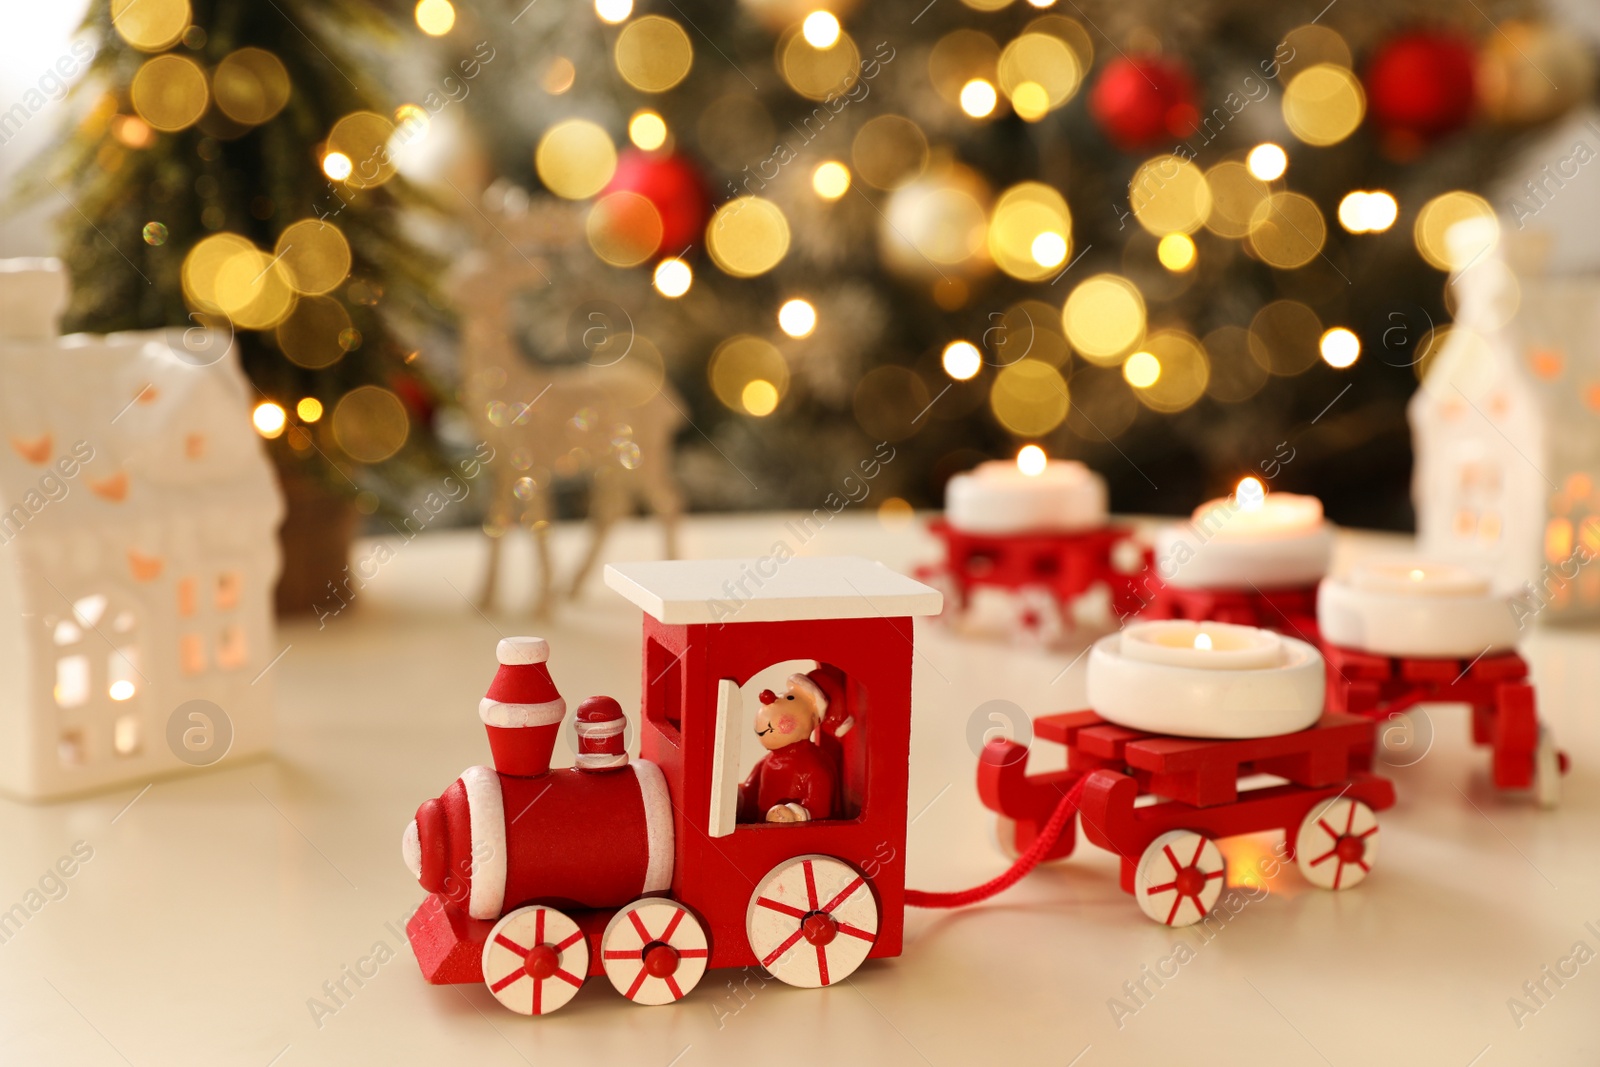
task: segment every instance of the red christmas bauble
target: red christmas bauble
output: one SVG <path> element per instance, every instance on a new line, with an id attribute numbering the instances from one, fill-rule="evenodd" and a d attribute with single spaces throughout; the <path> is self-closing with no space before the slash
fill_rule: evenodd
<path id="1" fill-rule="evenodd" d="M 1115 58 L 1105 66 L 1094 87 L 1089 104 L 1091 113 L 1110 140 L 1121 150 L 1132 151 L 1151 147 L 1168 138 L 1186 138 L 1194 132 L 1198 115 L 1193 80 L 1187 68 L 1178 60 L 1162 56 L 1124 57 Z"/>
<path id="2" fill-rule="evenodd" d="M 1456 130 L 1469 120 L 1474 106 L 1476 53 L 1471 41 L 1455 34 L 1441 31 L 1421 30 L 1401 35 L 1381 46 L 1369 62 L 1365 80 L 1371 119 L 1386 134 L 1429 140 Z"/>
<path id="3" fill-rule="evenodd" d="M 601 195 L 622 191 L 634 193 L 645 198 L 655 207 L 662 223 L 662 236 L 657 252 L 666 255 L 677 255 L 690 246 L 700 242 L 709 214 L 709 200 L 704 179 L 698 167 L 683 156 L 630 150 L 621 155 L 612 178 Z"/>

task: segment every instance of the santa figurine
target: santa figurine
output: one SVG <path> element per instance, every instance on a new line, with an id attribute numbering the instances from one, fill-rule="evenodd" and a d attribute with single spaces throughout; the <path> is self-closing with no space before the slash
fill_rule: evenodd
<path id="1" fill-rule="evenodd" d="M 762 705 L 755 717 L 755 732 L 766 752 L 739 789 L 738 819 L 745 822 L 793 823 L 834 817 L 838 770 L 830 757 L 811 737 L 825 719 L 830 701 L 821 688 L 809 675 L 791 674 L 784 694 L 764 690 L 758 695 Z"/>

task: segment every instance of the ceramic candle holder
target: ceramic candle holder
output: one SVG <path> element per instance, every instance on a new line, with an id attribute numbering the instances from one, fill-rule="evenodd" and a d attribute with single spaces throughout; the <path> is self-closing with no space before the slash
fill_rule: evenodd
<path id="1" fill-rule="evenodd" d="M 1519 635 L 1516 616 L 1508 598 L 1494 594 L 1489 578 L 1467 569 L 1442 563 L 1418 561 L 1378 561 L 1355 566 L 1348 575 L 1324 579 L 1319 589 L 1318 620 L 1323 639 L 1330 644 L 1385 656 L 1420 658 L 1469 658 L 1514 647 Z"/>
<path id="2" fill-rule="evenodd" d="M 946 491 L 946 519 L 954 529 L 969 533 L 984 534 L 1010 534 L 1032 532 L 1073 532 L 1103 527 L 1108 519 L 1107 492 L 1104 480 L 1080 462 L 1050 459 L 1037 473 L 1027 473 L 1013 461 L 987 461 L 968 472 L 952 476 Z"/>
<path id="3" fill-rule="evenodd" d="M 1170 525 L 1156 533 L 1156 558 L 1159 576 L 1171 585 L 1182 588 L 1250 591 L 1314 585 L 1327 573 L 1333 542 L 1331 525 L 1324 520 L 1321 503 L 1314 497 L 1285 493 L 1264 493 L 1256 480 L 1247 478 L 1234 497 L 1212 500 L 1195 510 L 1190 523 Z"/>

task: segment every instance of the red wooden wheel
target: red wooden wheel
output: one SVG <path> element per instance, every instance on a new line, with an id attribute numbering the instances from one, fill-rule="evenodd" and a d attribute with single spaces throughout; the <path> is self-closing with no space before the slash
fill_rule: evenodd
<path id="1" fill-rule="evenodd" d="M 535 905 L 515 910 L 502 918 L 493 927 L 483 949 L 482 964 L 483 978 L 491 993 L 507 1008 L 524 1015 L 542 1015 L 556 1010 L 572 1000 L 588 972 L 588 946 L 582 932 L 570 918 L 556 909 Z"/>
<path id="2" fill-rule="evenodd" d="M 1134 882 L 1134 896 L 1142 911 L 1152 919 L 1170 926 L 1186 926 L 1200 921 L 1214 906 L 1225 884 L 1225 860 L 1212 839 L 1194 831 L 1174 830 L 1161 834 L 1146 848 L 1137 865 Z"/>
<path id="3" fill-rule="evenodd" d="M 1296 864 L 1307 881 L 1322 888 L 1335 890 L 1348 889 L 1360 883 L 1370 871 L 1376 857 L 1378 825 L 1375 813 L 1361 801 L 1346 797 L 1335 797 L 1317 804 L 1305 816 L 1295 838 Z"/>
<path id="4" fill-rule="evenodd" d="M 778 864 L 758 883 L 747 909 L 746 925 L 749 941 L 758 960 L 773 976 L 790 985 L 809 988 L 824 987 L 849 976 L 865 960 L 877 937 L 879 917 L 877 902 L 864 876 L 848 863 L 831 857 L 815 855 L 798 857 Z"/>
<path id="5" fill-rule="evenodd" d="M 676 902 L 660 898 L 645 898 L 625 906 L 609 921 L 601 941 L 602 965 L 615 989 L 637 1005 L 665 1005 L 681 999 L 697 985 L 706 970 L 709 944 L 703 927 L 691 911 Z"/>

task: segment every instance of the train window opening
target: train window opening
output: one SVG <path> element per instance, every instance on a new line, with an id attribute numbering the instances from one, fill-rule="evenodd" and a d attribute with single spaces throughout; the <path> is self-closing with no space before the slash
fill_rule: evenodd
<path id="1" fill-rule="evenodd" d="M 768 665 L 739 687 L 739 722 L 732 734 L 738 745 L 738 774 L 723 782 L 723 788 L 738 788 L 738 823 L 751 826 L 773 823 L 849 819 L 860 815 L 864 794 L 864 753 L 859 734 L 851 738 L 857 723 L 852 713 L 858 690 L 840 669 L 811 660 L 789 660 Z"/>
<path id="2" fill-rule="evenodd" d="M 646 718 L 662 730 L 675 745 L 680 743 L 683 703 L 683 687 L 682 654 L 676 654 L 652 638 L 645 641 L 645 673 L 646 681 L 644 700 Z"/>

